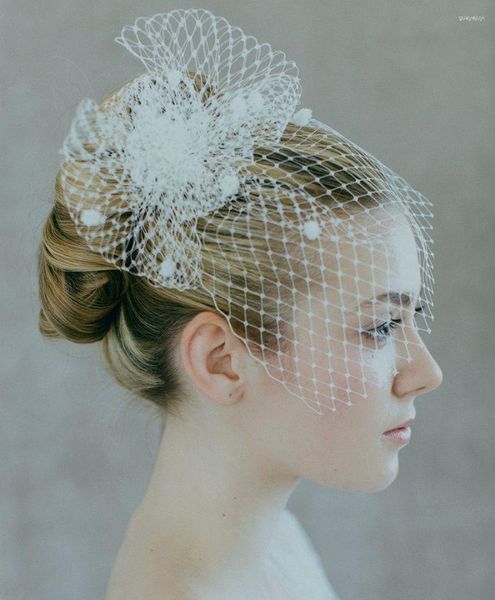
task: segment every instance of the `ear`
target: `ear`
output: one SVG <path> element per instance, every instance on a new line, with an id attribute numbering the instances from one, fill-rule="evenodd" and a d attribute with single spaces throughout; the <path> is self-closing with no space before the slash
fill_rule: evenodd
<path id="1" fill-rule="evenodd" d="M 244 359 L 247 353 L 243 344 L 232 332 L 225 318 L 218 314 L 210 311 L 203 311 L 188 322 L 180 337 L 180 354 L 184 370 L 196 388 L 218 405 L 228 405 L 236 403 L 243 397 L 245 390 L 245 378 Z"/>

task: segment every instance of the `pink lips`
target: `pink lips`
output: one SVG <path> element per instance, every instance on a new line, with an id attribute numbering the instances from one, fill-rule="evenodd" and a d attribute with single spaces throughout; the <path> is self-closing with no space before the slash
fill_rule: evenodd
<path id="1" fill-rule="evenodd" d="M 383 436 L 394 442 L 402 444 L 410 442 L 411 430 L 408 426 L 404 428 L 400 428 L 384 433 Z"/>
<path id="2" fill-rule="evenodd" d="M 412 418 L 410 419 L 399 425 L 398 425 L 392 429 L 385 432 L 383 433 L 388 433 L 396 431 L 399 429 L 404 428 L 408 428 L 408 427 L 414 420 L 414 418 Z"/>
<path id="3" fill-rule="evenodd" d="M 383 433 L 383 436 L 392 441 L 396 443 L 403 444 L 409 443 L 411 435 L 411 430 L 408 424 L 412 423 L 415 419 L 410 419 L 398 427 L 391 430 L 389 430 Z"/>

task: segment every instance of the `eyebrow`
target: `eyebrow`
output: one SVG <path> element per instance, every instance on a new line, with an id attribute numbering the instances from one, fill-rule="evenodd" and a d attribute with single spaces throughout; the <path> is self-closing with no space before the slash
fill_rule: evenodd
<path id="1" fill-rule="evenodd" d="M 413 301 L 413 294 L 406 292 L 393 291 L 389 291 L 381 294 L 375 298 L 366 300 L 362 302 L 359 306 L 365 306 L 379 302 L 383 302 L 387 300 L 391 303 L 402 307 L 406 306 L 408 307 L 412 305 Z"/>

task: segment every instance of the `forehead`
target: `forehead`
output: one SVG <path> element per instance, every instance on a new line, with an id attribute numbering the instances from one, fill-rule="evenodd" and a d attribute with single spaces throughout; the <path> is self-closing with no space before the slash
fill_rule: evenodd
<path id="1" fill-rule="evenodd" d="M 346 305 L 351 300 L 364 300 L 375 297 L 384 292 L 395 291 L 411 293 L 414 297 L 419 297 L 421 286 L 421 272 L 416 241 L 406 216 L 399 213 L 391 215 L 383 211 L 382 215 L 374 213 L 373 217 L 359 214 L 355 220 L 357 226 L 346 232 L 334 232 L 330 239 L 325 239 L 326 251 L 323 259 L 325 264 L 324 279 L 333 293 L 344 294 Z"/>

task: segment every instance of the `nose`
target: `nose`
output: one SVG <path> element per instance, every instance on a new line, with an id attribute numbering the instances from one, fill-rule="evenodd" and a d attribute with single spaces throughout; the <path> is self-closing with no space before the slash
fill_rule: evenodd
<path id="1" fill-rule="evenodd" d="M 400 365 L 396 376 L 394 379 L 392 391 L 395 396 L 401 399 L 426 393 L 431 391 L 438 387 L 442 383 L 443 377 L 442 370 L 429 351 L 417 331 L 414 333 L 415 339 L 410 341 L 409 352 L 411 360 Z"/>

